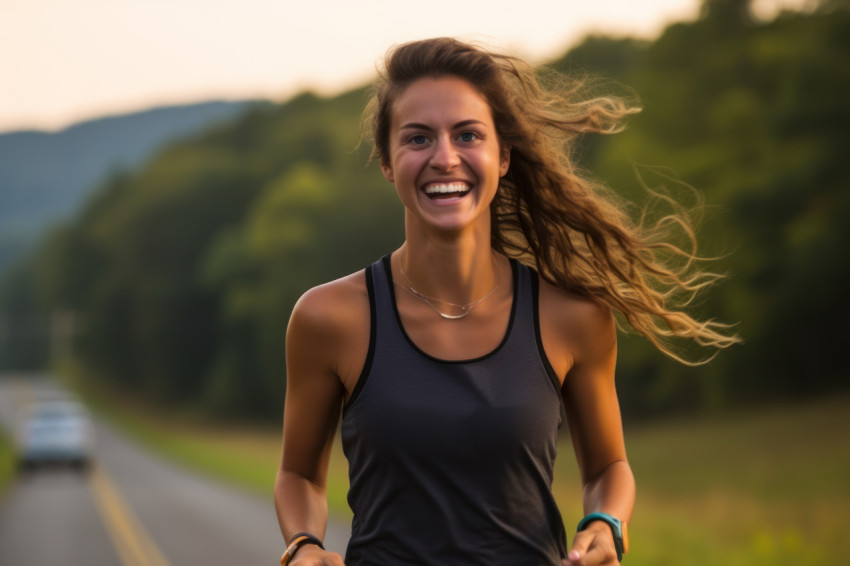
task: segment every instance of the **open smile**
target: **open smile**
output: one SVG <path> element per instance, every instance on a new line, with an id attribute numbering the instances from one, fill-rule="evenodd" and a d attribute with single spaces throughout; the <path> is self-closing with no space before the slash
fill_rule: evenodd
<path id="1" fill-rule="evenodd" d="M 450 182 L 448 183 L 429 183 L 423 189 L 428 198 L 434 200 L 440 200 L 459 199 L 467 195 L 471 189 L 471 185 L 466 182 Z"/>

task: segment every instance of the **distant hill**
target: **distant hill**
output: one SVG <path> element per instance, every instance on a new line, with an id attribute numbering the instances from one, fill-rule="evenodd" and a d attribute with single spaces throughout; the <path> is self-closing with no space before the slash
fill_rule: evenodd
<path id="1" fill-rule="evenodd" d="M 250 105 L 267 103 L 252 101 L 225 102 L 214 101 L 197 104 L 162 107 L 136 113 L 107 117 L 77 124 L 59 132 L 19 131 L 0 135 L 0 271 L 33 244 L 48 225 L 72 213 L 109 174 L 141 166 L 162 146 L 239 115 Z"/>

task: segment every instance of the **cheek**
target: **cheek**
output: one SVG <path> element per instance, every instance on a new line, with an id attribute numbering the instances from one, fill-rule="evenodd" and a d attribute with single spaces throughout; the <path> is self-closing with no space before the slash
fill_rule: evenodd
<path id="1" fill-rule="evenodd" d="M 502 177 L 504 173 L 503 170 L 503 160 L 498 152 L 492 152 L 487 154 L 486 158 L 482 159 L 479 166 L 488 173 L 488 177 L 494 177 L 497 179 Z"/>
<path id="2" fill-rule="evenodd" d="M 398 183 L 414 183 L 417 178 L 427 163 L 427 159 L 423 152 L 415 152 L 409 151 L 397 156 L 393 163 L 394 175 Z"/>

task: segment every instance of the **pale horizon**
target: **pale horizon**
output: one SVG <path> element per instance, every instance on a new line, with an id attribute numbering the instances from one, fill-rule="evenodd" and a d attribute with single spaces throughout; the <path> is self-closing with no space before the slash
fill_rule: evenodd
<path id="1" fill-rule="evenodd" d="M 293 5 L 277 0 L 245 0 L 238 4 L 221 0 L 80 0 L 72 4 L 61 0 L 33 0 L 4 6 L 0 29 L 0 133 L 23 130 L 57 131 L 79 122 L 158 107 L 221 100 L 265 99 L 279 102 L 306 90 L 330 96 L 367 83 L 374 75 L 375 66 L 390 45 L 425 37 L 452 36 L 480 42 L 538 63 L 560 56 L 591 33 L 652 39 L 671 22 L 692 20 L 698 15 L 700 0 L 597 0 L 591 3 L 566 0 L 527 0 L 518 8 L 501 8 L 483 0 L 432 0 L 411 16 L 412 5 L 391 0 L 367 0 L 358 4 L 334 0 Z M 783 7 L 802 7 L 808 0 L 755 0 L 760 16 L 770 17 Z"/>

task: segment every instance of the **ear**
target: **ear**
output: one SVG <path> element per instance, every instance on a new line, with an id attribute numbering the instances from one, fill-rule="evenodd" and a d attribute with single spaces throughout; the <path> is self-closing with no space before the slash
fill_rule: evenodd
<path id="1" fill-rule="evenodd" d="M 394 177 L 392 169 L 390 165 L 382 157 L 381 162 L 381 170 L 384 176 L 389 182 L 394 184 Z"/>
<path id="2" fill-rule="evenodd" d="M 500 157 L 499 176 L 502 177 L 508 172 L 510 164 L 510 160 L 511 146 L 507 145 L 503 145 L 500 149 Z"/>

